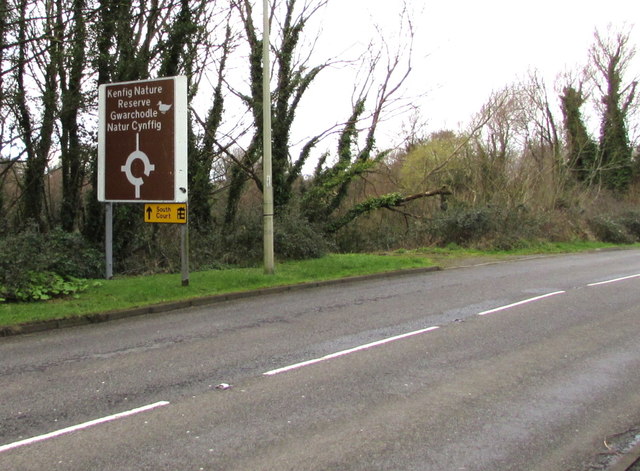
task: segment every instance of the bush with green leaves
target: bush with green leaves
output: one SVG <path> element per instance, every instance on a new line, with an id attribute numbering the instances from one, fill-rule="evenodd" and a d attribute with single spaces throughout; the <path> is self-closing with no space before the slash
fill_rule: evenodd
<path id="1" fill-rule="evenodd" d="M 640 212 L 636 211 L 627 211 L 619 217 L 619 221 L 624 227 L 629 235 L 636 241 L 640 241 Z"/>
<path id="2" fill-rule="evenodd" d="M 319 258 L 327 254 L 329 250 L 329 246 L 321 231 L 310 223 L 294 209 L 289 209 L 288 211 L 280 213 L 276 219 L 276 224 L 274 228 L 274 249 L 277 255 L 283 259 L 288 260 L 301 260 Z"/>
<path id="3" fill-rule="evenodd" d="M 599 216 L 591 218 L 588 222 L 595 236 L 599 241 L 618 244 L 629 244 L 635 242 L 636 240 L 632 234 L 631 235 L 622 220 L 607 216 Z"/>
<path id="4" fill-rule="evenodd" d="M 19 301 L 42 301 L 57 297 L 72 295 L 87 288 L 90 283 L 86 280 L 70 277 L 66 279 L 55 273 L 51 272 L 29 272 L 23 277 L 24 282 L 14 288 L 12 295 L 14 300 Z"/>
<path id="5" fill-rule="evenodd" d="M 477 248 L 489 250 L 508 250 L 520 248 L 529 242 L 547 238 L 552 235 L 545 229 L 550 223 L 548 215 L 538 211 L 532 211 L 522 204 L 514 207 L 490 206 L 484 206 L 468 207 L 464 205 L 455 205 L 449 209 L 441 212 L 427 223 L 426 230 L 430 235 L 432 240 L 439 244 L 447 244 L 452 243 L 462 246 L 473 246 Z"/>
<path id="6" fill-rule="evenodd" d="M 454 243 L 463 246 L 487 236 L 490 232 L 494 231 L 496 226 L 495 221 L 496 211 L 486 207 L 471 207 L 457 206 L 441 213 L 431 220 L 429 230 L 434 238 L 442 243 Z"/>
<path id="7" fill-rule="evenodd" d="M 79 234 L 66 232 L 56 229 L 45 234 L 34 228 L 30 228 L 19 233 L 5 236 L 0 242 L 2 248 L 0 252 L 0 298 L 6 301 L 30 301 L 48 299 L 72 294 L 85 288 L 87 284 L 83 279 L 96 278 L 103 274 L 103 257 L 101 252 L 91 247 Z"/>
<path id="8" fill-rule="evenodd" d="M 329 250 L 329 245 L 323 236 L 322 231 L 316 229 L 295 209 L 289 209 L 276 215 L 274 223 L 274 249 L 277 260 L 299 260 L 323 257 Z M 223 235 L 220 250 L 220 260 L 225 264 L 231 264 L 245 266 L 258 264 L 263 258 L 263 215 L 257 211 L 239 213 L 235 226 Z"/>

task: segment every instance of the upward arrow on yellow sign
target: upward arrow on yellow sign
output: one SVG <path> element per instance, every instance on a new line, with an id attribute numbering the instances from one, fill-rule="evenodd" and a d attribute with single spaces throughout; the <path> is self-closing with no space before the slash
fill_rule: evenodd
<path id="1" fill-rule="evenodd" d="M 155 203 L 151 204 L 145 204 L 144 213 L 145 222 L 152 223 L 172 223 L 183 224 L 187 223 L 187 204 L 183 203 Z"/>

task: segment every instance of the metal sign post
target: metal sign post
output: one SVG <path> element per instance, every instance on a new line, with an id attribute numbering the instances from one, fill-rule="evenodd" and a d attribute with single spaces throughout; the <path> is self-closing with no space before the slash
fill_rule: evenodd
<path id="1" fill-rule="evenodd" d="M 144 205 L 144 220 L 148 223 L 161 223 L 180 224 L 181 244 L 181 262 L 182 286 L 188 286 L 189 282 L 189 251 L 188 228 L 188 209 L 186 203 L 153 203 Z"/>
<path id="2" fill-rule="evenodd" d="M 189 286 L 189 241 L 188 224 L 182 224 L 181 227 L 181 264 L 182 286 Z"/>
<path id="3" fill-rule="evenodd" d="M 113 276 L 113 210 L 112 203 L 107 203 L 105 210 L 105 252 L 106 264 L 105 262 L 106 271 L 105 275 L 106 279 L 111 279 Z"/>

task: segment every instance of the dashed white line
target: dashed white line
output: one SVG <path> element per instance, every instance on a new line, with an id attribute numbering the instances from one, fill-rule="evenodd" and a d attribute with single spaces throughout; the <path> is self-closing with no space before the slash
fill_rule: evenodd
<path id="1" fill-rule="evenodd" d="M 423 329 L 391 337 L 345 350 L 310 360 L 290 365 L 263 373 L 266 376 L 271 376 L 318 363 L 367 349 L 395 341 L 418 335 L 438 329 L 440 326 L 433 326 L 428 328 Z"/>
<path id="2" fill-rule="evenodd" d="M 522 305 L 540 300 L 546 298 L 566 293 L 565 291 L 557 291 L 549 293 L 543 295 L 527 299 L 511 304 L 499 307 L 478 313 L 479 316 L 482 316 L 490 314 L 509 309 L 510 308 Z"/>
<path id="3" fill-rule="evenodd" d="M 159 401 L 159 402 L 116 414 L 83 423 L 41 435 L 0 446 L 0 453 L 13 449 L 43 441 L 112 421 L 134 415 L 168 405 L 169 401 Z M 392 342 L 432 331 L 440 328 L 438 325 L 387 338 L 313 359 L 279 368 L 262 373 L 266 376 L 271 376 L 308 366 Z M 479 316 L 483 316 L 565 293 L 561 290 L 534 297 L 478 313 Z M 640 277 L 640 274 L 636 274 L 604 281 L 591 283 L 586 286 L 590 287 L 608 284 Z"/>
<path id="4" fill-rule="evenodd" d="M 591 283 L 586 286 L 590 287 L 602 285 L 616 282 L 626 280 L 640 277 L 640 274 L 634 274 L 636 275 L 632 275 L 613 279 L 599 282 Z"/>
<path id="5" fill-rule="evenodd" d="M 88 428 L 97 425 L 112 421 L 144 412 L 160 407 L 168 405 L 170 403 L 166 401 L 161 401 L 155 403 L 127 411 L 94 420 L 62 429 L 42 435 L 26 439 L 12 443 L 0 446 L 0 453 L 13 449 L 43 441 Z"/>

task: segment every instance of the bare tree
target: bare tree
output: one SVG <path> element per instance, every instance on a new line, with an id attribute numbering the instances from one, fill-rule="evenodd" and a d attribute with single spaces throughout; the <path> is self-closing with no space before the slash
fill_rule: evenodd
<path id="1" fill-rule="evenodd" d="M 304 214 L 313 223 L 322 225 L 330 232 L 334 232 L 362 214 L 383 207 L 401 206 L 404 196 L 396 195 L 370 199 L 347 211 L 347 216 L 335 216 L 336 211 L 341 207 L 353 182 L 368 172 L 378 164 L 389 154 L 389 150 L 378 150 L 376 146 L 376 133 L 385 119 L 396 114 L 410 109 L 410 104 L 402 98 L 403 86 L 412 71 L 412 56 L 414 32 L 409 13 L 405 5 L 399 18 L 401 32 L 399 36 L 403 38 L 406 47 L 394 46 L 386 42 L 381 30 L 379 34 L 377 46 L 372 42 L 367 49 L 368 53 L 363 56 L 360 68 L 361 80 L 354 84 L 351 114 L 344 124 L 339 135 L 335 162 L 331 165 L 327 165 L 328 155 L 324 155 L 319 161 L 313 178 L 306 187 L 302 201 Z M 423 195 L 431 196 L 427 190 Z"/>

